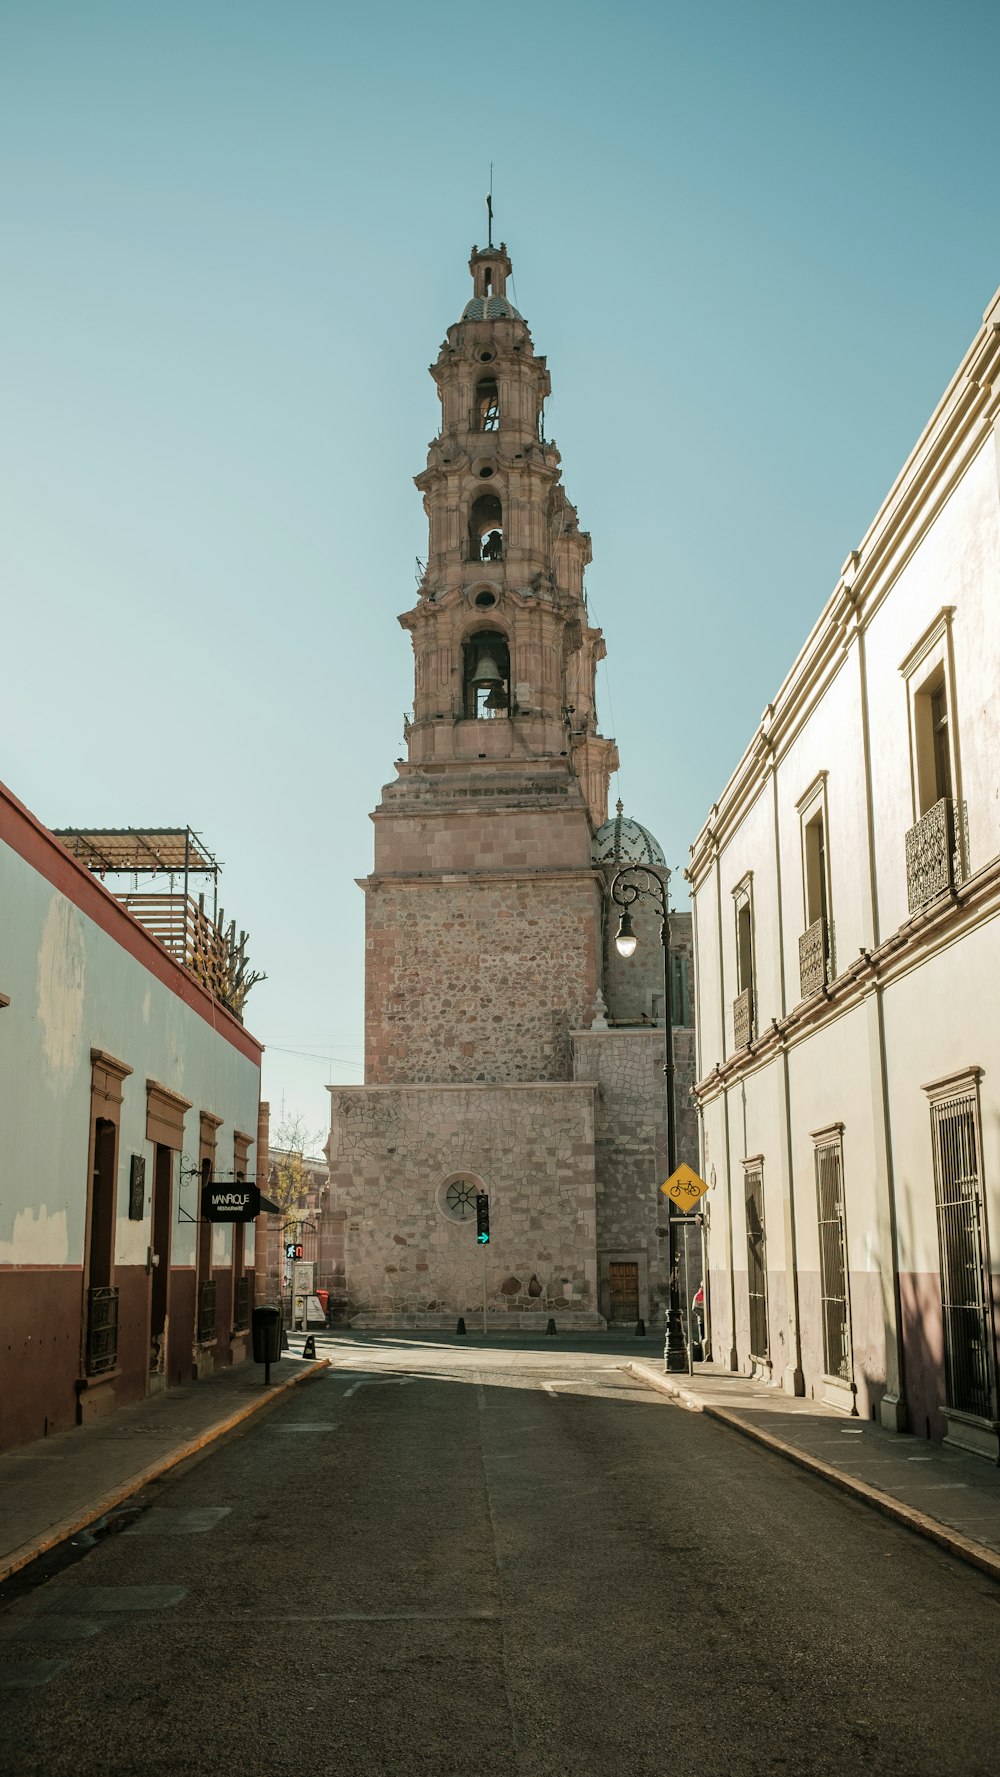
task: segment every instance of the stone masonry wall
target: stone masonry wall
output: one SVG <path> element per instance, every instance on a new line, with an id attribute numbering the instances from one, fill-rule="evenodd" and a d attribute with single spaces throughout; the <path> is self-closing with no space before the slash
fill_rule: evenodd
<path id="1" fill-rule="evenodd" d="M 598 887 L 592 875 L 567 872 L 565 877 L 409 882 L 370 881 L 366 896 L 366 1080 L 372 1084 L 565 1080 L 571 1076 L 569 1028 L 589 1021 L 595 993 L 599 934 Z"/>
<path id="2" fill-rule="evenodd" d="M 559 1325 L 596 1326 L 596 1215 L 594 1169 L 594 1087 L 566 1084 L 529 1087 L 474 1087 L 332 1088 L 331 1183 L 335 1207 L 344 1211 L 349 1315 L 373 1323 L 453 1324 L 458 1315 L 482 1314 L 485 1252 L 489 1315 L 515 1325 L 553 1314 Z M 475 1217 L 460 1223 L 450 1219 L 442 1203 L 447 1184 L 456 1177 L 475 1178 L 490 1197 L 491 1242 L 484 1249 L 476 1245 Z"/>
<path id="3" fill-rule="evenodd" d="M 666 1227 L 666 1205 L 658 1189 L 667 1176 L 665 1083 L 663 1069 L 664 1043 L 662 1028 L 573 1032 L 574 1077 L 598 1083 L 595 1117 L 595 1155 L 598 1251 L 602 1254 L 646 1253 L 650 1316 L 662 1321 L 669 1294 L 667 1241 L 656 1234 L 656 1226 Z M 674 1040 L 678 1159 L 697 1165 L 696 1119 L 690 1100 L 694 1060 L 692 1031 L 680 1031 Z"/>

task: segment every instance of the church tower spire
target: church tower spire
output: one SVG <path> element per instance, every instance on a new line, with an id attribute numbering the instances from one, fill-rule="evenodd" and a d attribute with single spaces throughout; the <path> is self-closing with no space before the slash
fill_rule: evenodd
<path id="1" fill-rule="evenodd" d="M 598 737 L 593 679 L 605 646 L 599 630 L 590 625 L 583 595 L 583 572 L 591 557 L 590 540 L 562 486 L 559 451 L 544 437 L 543 408 L 551 387 L 545 358 L 536 356 L 528 327 L 506 294 L 512 266 L 504 242 L 497 247 L 473 248 L 469 263 L 474 289 L 459 322 L 450 328 L 431 372 L 440 393 L 441 425 L 416 484 L 423 494 L 429 527 L 428 556 L 417 607 L 399 619 L 412 635 L 415 659 L 414 719 L 408 735 L 408 760 L 414 765 L 487 759 L 569 760 L 595 827 L 607 817 L 607 780 L 617 761 L 613 743 Z"/>
<path id="2" fill-rule="evenodd" d="M 592 834 L 606 819 L 609 774 L 617 764 L 616 744 L 598 733 L 594 672 L 605 650 L 601 632 L 590 624 L 582 587 L 591 544 L 562 485 L 559 451 L 543 434 L 543 404 L 551 388 L 546 360 L 535 353 L 529 329 L 507 294 L 512 264 L 503 242 L 471 251 L 472 294 L 430 369 L 442 404 L 440 430 L 429 446 L 426 468 L 416 477 L 429 525 L 428 555 L 416 605 L 398 619 L 411 636 L 414 660 L 413 716 L 406 724 L 406 751 L 375 812 L 375 868 L 368 881 L 369 973 L 366 1009 L 368 1079 L 491 1079 L 566 1078 L 570 1065 L 567 1039 L 553 1037 L 553 1019 L 564 1033 L 590 1013 L 600 967 L 600 894 L 591 863 Z M 465 981 L 445 1006 L 438 1001 L 443 968 L 450 977 L 452 957 L 427 958 L 427 973 L 419 979 L 414 964 L 425 917 L 447 933 Z M 539 972 L 538 929 L 544 924 L 559 956 Z M 492 973 L 502 966 L 505 992 L 493 993 Z M 500 890 L 503 926 L 495 924 Z"/>

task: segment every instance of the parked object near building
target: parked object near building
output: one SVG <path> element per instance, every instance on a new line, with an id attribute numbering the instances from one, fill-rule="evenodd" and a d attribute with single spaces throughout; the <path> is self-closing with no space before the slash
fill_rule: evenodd
<path id="1" fill-rule="evenodd" d="M 262 1049 L 231 1010 L 5 789 L 0 789 L 0 1068 L 6 1106 L 0 1168 L 0 1447 L 39 1437 L 246 1356 L 253 1292 L 254 1224 L 221 1224 L 201 1218 L 202 1188 L 253 1179 Z"/>
<path id="2" fill-rule="evenodd" d="M 712 1186 L 709 1281 L 714 1355 L 887 1424 L 997 1454 L 996 1281 L 1000 1260 L 1000 1023 L 994 985 L 1000 972 L 1000 697 L 1000 292 L 955 377 L 859 548 L 848 557 L 833 595 L 691 850 L 697 967 L 698 1103 L 703 1120 L 702 1169 Z"/>
<path id="3" fill-rule="evenodd" d="M 630 972 L 614 971 L 607 896 L 614 871 L 634 854 L 663 867 L 663 853 L 645 829 L 621 814 L 608 821 L 608 779 L 617 762 L 616 744 L 598 730 L 594 678 L 605 642 L 589 619 L 582 586 L 591 543 L 562 487 L 559 453 L 542 429 L 549 374 L 506 290 L 511 266 L 504 246 L 472 253 L 473 294 L 431 368 L 441 399 L 441 426 L 418 481 L 429 523 L 428 557 L 416 605 L 399 618 L 414 647 L 414 705 L 404 724 L 406 751 L 375 812 L 375 867 L 362 884 L 366 900 L 366 1085 L 333 1088 L 329 1154 L 334 1205 L 344 1214 L 346 1288 L 354 1324 L 455 1326 L 457 1317 L 483 1313 L 501 1325 L 593 1327 L 653 1318 L 666 1299 L 665 1209 L 657 1190 L 665 1175 L 661 946 L 657 935 Z M 678 1042 L 680 1103 L 693 1077 L 689 1007 Z M 689 948 L 690 916 L 676 915 L 675 939 L 681 987 Z M 490 1244 L 476 1246 L 476 1197 L 490 1203 Z"/>

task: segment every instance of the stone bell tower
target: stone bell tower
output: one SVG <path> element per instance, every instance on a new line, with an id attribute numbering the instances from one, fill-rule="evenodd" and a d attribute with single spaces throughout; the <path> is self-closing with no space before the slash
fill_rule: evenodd
<path id="1" fill-rule="evenodd" d="M 604 639 L 588 620 L 582 585 L 591 545 L 562 486 L 559 451 L 543 435 L 543 405 L 551 386 L 545 359 L 536 355 L 528 328 L 505 294 L 511 261 L 503 244 L 472 252 L 473 294 L 431 368 L 441 402 L 441 429 L 430 445 L 426 469 L 416 478 L 429 523 L 428 559 L 416 606 L 399 618 L 413 639 L 414 711 L 406 726 L 407 755 L 375 812 L 375 867 L 367 882 L 366 1079 L 375 1082 L 543 1080 L 570 1077 L 568 1033 L 592 1008 L 600 963 L 599 895 L 591 869 L 591 834 L 606 818 L 609 774 L 618 763 L 614 742 L 598 735 L 594 683 Z"/>
<path id="2" fill-rule="evenodd" d="M 506 292 L 512 266 L 504 244 L 471 252 L 472 294 L 431 369 L 441 403 L 441 425 L 417 481 L 429 523 L 428 557 L 416 605 L 398 619 L 412 639 L 414 708 L 405 725 L 406 751 L 374 812 L 374 867 L 361 884 L 366 900 L 366 1085 L 332 1088 L 331 1183 L 344 1219 L 350 1318 L 359 1325 L 448 1325 L 487 1302 L 489 1315 L 517 1326 L 551 1314 L 565 1325 L 600 1327 L 595 1116 L 598 1084 L 575 1074 L 573 1032 L 591 1025 L 603 970 L 603 884 L 592 855 L 595 831 L 606 821 L 609 774 L 617 767 L 616 744 L 598 733 L 594 677 L 604 640 L 588 618 L 582 583 L 591 545 L 562 486 L 559 453 L 543 432 L 549 371 Z M 476 1245 L 475 1196 L 490 1197 L 491 1241 Z"/>

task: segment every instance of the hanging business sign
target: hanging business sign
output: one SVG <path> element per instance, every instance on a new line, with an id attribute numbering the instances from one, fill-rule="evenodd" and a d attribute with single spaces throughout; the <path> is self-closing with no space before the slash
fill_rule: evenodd
<path id="1" fill-rule="evenodd" d="M 201 1196 L 201 1219 L 214 1223 L 244 1223 L 254 1220 L 260 1212 L 260 1191 L 255 1182 L 219 1182 L 211 1181 L 203 1186 Z"/>

